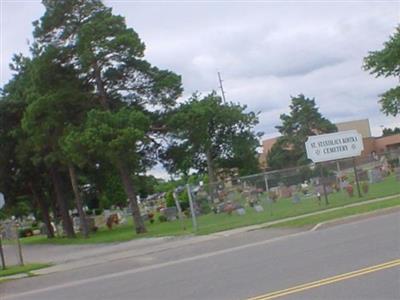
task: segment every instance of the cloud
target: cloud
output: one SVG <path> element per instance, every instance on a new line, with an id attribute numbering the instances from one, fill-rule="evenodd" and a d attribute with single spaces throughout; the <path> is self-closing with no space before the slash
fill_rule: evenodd
<path id="1" fill-rule="evenodd" d="M 380 111 L 378 95 L 396 84 L 396 80 L 389 78 L 376 79 L 362 69 L 363 58 L 372 50 L 380 49 L 398 24 L 399 3 L 325 1 L 309 3 L 277 2 L 247 2 L 199 1 L 150 2 L 122 1 L 105 1 L 119 14 L 125 16 L 128 25 L 134 28 L 146 44 L 146 58 L 154 65 L 172 70 L 182 76 L 186 97 L 195 91 L 208 92 L 219 87 L 217 72 L 221 72 L 228 100 L 246 104 L 249 110 L 260 111 L 260 123 L 257 128 L 270 136 L 276 134 L 275 126 L 280 124 L 279 115 L 288 112 L 290 97 L 302 93 L 309 97 L 314 97 L 323 115 L 335 122 L 369 117 L 374 134 L 379 134 L 380 125 L 393 126 L 399 119 L 385 117 Z M 40 17 L 44 10 L 39 2 L 23 2 L 4 2 L 1 24 L 2 36 L 1 85 L 11 77 L 7 69 L 13 52 L 27 52 L 26 38 L 30 38 L 32 30 L 31 22 Z"/>

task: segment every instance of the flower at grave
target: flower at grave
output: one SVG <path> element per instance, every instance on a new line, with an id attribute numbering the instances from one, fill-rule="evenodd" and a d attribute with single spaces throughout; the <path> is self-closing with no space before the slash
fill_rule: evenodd
<path id="1" fill-rule="evenodd" d="M 350 183 L 346 188 L 347 194 L 348 192 L 349 197 L 353 197 L 354 194 L 353 187 Z"/>

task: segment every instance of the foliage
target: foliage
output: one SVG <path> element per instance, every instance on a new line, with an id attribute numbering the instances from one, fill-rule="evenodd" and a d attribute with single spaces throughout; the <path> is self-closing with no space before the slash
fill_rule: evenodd
<path id="1" fill-rule="evenodd" d="M 34 23 L 35 29 L 36 48 L 38 53 L 51 45 L 55 45 L 60 52 L 66 66 L 71 66 L 78 73 L 78 77 L 87 83 L 93 97 L 102 110 L 94 109 L 89 112 L 82 128 L 75 128 L 70 131 L 64 141 L 64 149 L 76 164 L 84 164 L 86 155 L 98 157 L 103 161 L 110 162 L 117 169 L 131 206 L 137 232 L 146 232 L 136 198 L 135 187 L 131 175 L 140 173 L 154 164 L 155 154 L 159 146 L 154 136 L 160 133 L 159 119 L 163 112 L 175 104 L 175 100 L 182 92 L 180 77 L 172 72 L 158 69 L 143 59 L 145 46 L 135 31 L 127 27 L 124 18 L 113 14 L 111 9 L 104 6 L 101 1 L 92 0 L 84 1 L 79 0 L 61 1 L 48 0 L 43 2 L 46 12 L 40 20 Z"/>
<path id="2" fill-rule="evenodd" d="M 375 75 L 377 77 L 388 77 L 392 76 L 399 79 L 400 73 L 400 26 L 397 26 L 395 33 L 384 44 L 384 48 L 378 51 L 371 51 L 368 56 L 364 58 L 364 69 Z M 400 86 L 396 86 L 383 93 L 380 100 L 382 111 L 387 115 L 397 116 L 400 112 Z"/>
<path id="3" fill-rule="evenodd" d="M 245 112 L 247 107 L 232 103 L 224 103 L 225 102 L 214 92 L 202 98 L 196 93 L 191 98 L 171 113 L 167 123 L 172 141 L 163 156 L 166 168 L 173 173 L 182 173 L 188 175 L 190 169 L 195 169 L 201 172 L 207 170 L 210 180 L 214 182 L 215 168 L 226 167 L 237 167 L 245 172 L 250 172 L 249 168 L 257 165 L 256 149 L 259 145 L 258 140 L 260 133 L 254 132 L 253 128 L 258 122 L 258 116 L 253 112 Z"/>
<path id="4" fill-rule="evenodd" d="M 169 207 L 173 207 L 177 206 L 175 204 L 175 200 L 173 196 L 173 192 L 172 191 L 168 191 L 170 192 L 167 192 L 165 197 L 166 201 L 166 206 Z"/>
<path id="5" fill-rule="evenodd" d="M 122 107 L 119 111 L 114 112 L 95 109 L 91 110 L 88 114 L 81 131 L 72 131 L 64 138 L 64 148 L 68 153 L 75 153 L 76 161 L 80 161 L 80 154 L 87 153 L 111 162 L 115 162 L 123 157 L 125 162 L 137 167 L 141 165 L 141 152 L 145 151 L 145 147 L 147 140 L 145 136 L 147 131 L 149 130 L 150 122 L 149 118 L 141 112 Z M 74 151 L 78 148 L 85 151 Z"/>
<path id="6" fill-rule="evenodd" d="M 240 227 L 268 222 L 313 212 L 321 211 L 321 214 L 311 217 L 304 217 L 302 220 L 318 219 L 315 224 L 324 220 L 324 216 L 328 216 L 335 215 L 336 218 L 347 215 L 347 211 L 353 214 L 363 211 L 368 208 L 375 209 L 400 205 L 400 197 L 396 197 L 372 203 L 362 203 L 362 201 L 379 198 L 391 195 L 398 195 L 398 184 L 394 175 L 386 178 L 383 182 L 371 184 L 368 195 L 363 195 L 362 198 L 354 197 L 350 200 L 345 191 L 343 191 L 329 195 L 329 206 L 319 206 L 315 198 L 309 198 L 302 200 L 301 205 L 294 206 L 291 198 L 280 198 L 277 202 L 272 205 L 267 203 L 262 205 L 268 205 L 264 211 L 259 213 L 252 209 L 247 209 L 246 215 L 242 216 L 234 214 L 231 216 L 224 214 L 213 214 L 198 216 L 199 229 L 196 234 L 206 234 Z M 23 244 L 83 244 L 106 243 L 126 241 L 142 237 L 142 235 L 132 234 L 131 223 L 121 226 L 110 232 L 101 228 L 95 235 L 88 239 L 79 238 L 77 239 L 57 238 L 50 241 L 41 236 L 37 236 L 21 240 Z M 156 222 L 151 228 L 146 236 L 166 236 L 179 235 L 191 233 L 191 218 L 185 218 L 182 223 L 190 230 L 182 231 L 182 224 L 178 221 L 163 223 Z M 335 211 L 323 211 L 330 208 L 341 207 L 355 202 L 359 202 L 360 206 L 354 207 L 344 207 Z M 301 223 L 300 220 L 290 222 Z"/>
<path id="7" fill-rule="evenodd" d="M 392 129 L 390 128 L 384 128 L 382 134 L 384 136 L 389 136 L 391 135 L 400 134 L 400 127 L 396 127 Z"/>
<path id="8" fill-rule="evenodd" d="M 268 166 L 274 169 L 279 169 L 301 165 L 305 164 L 309 161 L 306 156 L 305 145 L 308 136 L 333 132 L 337 130 L 336 126 L 327 119 L 323 117 L 316 106 L 315 100 L 308 98 L 301 94 L 296 97 L 291 97 L 290 114 L 281 114 L 280 118 L 283 124 L 275 127 L 280 131 L 281 135 L 271 149 L 267 157 Z"/>
<path id="9" fill-rule="evenodd" d="M 162 223 L 167 222 L 167 217 L 163 215 L 159 215 L 158 219 L 160 223 L 161 222 Z"/>

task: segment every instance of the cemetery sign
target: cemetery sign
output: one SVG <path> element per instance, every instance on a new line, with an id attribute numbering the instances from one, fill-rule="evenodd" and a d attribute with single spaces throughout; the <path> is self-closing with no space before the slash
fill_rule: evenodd
<path id="1" fill-rule="evenodd" d="M 354 130 L 347 131 L 343 131 L 334 133 L 311 136 L 309 136 L 305 144 L 306 148 L 307 156 L 310 159 L 315 163 L 359 156 L 364 148 L 361 134 Z"/>

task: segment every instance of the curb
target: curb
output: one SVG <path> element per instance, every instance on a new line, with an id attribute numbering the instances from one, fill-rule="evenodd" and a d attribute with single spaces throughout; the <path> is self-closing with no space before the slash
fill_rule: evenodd
<path id="1" fill-rule="evenodd" d="M 0 283 L 5 281 L 24 278 L 31 276 L 27 273 L 18 273 L 20 274 L 16 274 L 7 276 L 0 277 Z"/>
<path id="2" fill-rule="evenodd" d="M 340 225 L 340 224 L 355 221 L 369 217 L 383 215 L 389 213 L 400 211 L 400 206 L 394 206 L 396 207 L 392 207 L 384 208 L 364 213 L 357 214 L 335 219 L 330 220 L 316 224 L 313 228 L 310 229 L 310 231 L 316 231 L 318 230 L 327 228 L 331 226 Z"/>
<path id="3" fill-rule="evenodd" d="M 105 253 L 102 255 L 85 261 L 82 259 L 78 259 L 34 271 L 30 271 L 30 274 L 37 275 L 45 275 L 57 272 L 65 271 L 102 264 L 108 262 L 124 259 L 143 256 L 184 246 L 191 245 L 220 238 L 227 237 L 237 234 L 267 228 L 272 225 L 283 223 L 288 221 L 300 219 L 315 215 L 317 215 L 350 207 L 359 206 L 367 204 L 391 199 L 399 197 L 399 194 L 381 198 L 368 200 L 354 203 L 343 206 L 325 209 L 301 215 L 259 224 L 242 227 L 213 233 L 206 235 L 193 236 L 189 235 L 184 238 L 175 239 L 172 235 L 171 241 L 175 240 L 177 243 L 169 244 L 162 244 L 150 249 L 142 249 L 139 251 L 126 250 L 116 253 Z M 338 219 L 317 224 L 311 231 L 317 230 L 327 223 L 332 223 Z M 379 211 L 393 209 L 393 207 L 382 209 Z M 359 215 L 345 217 L 344 219 L 357 216 L 361 216 Z M 365 213 L 365 214 L 376 213 L 376 211 Z"/>

